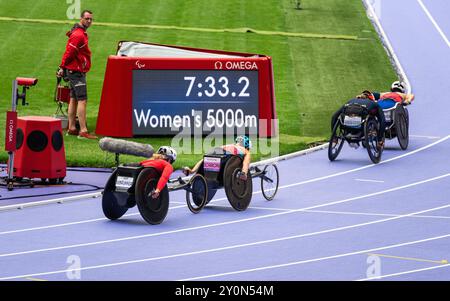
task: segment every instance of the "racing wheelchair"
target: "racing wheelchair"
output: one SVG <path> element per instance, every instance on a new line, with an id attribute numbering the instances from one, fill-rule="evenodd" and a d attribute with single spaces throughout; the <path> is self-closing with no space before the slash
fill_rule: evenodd
<path id="1" fill-rule="evenodd" d="M 185 190 L 187 206 L 191 212 L 198 213 L 210 202 L 218 189 L 224 187 L 228 199 L 231 205 L 235 210 L 242 211 L 246 209 L 250 203 L 252 195 L 252 180 L 243 181 L 239 177 L 243 160 L 239 157 L 231 155 L 205 155 L 204 162 L 197 173 L 191 176 L 170 179 L 157 198 L 152 198 L 152 192 L 156 188 L 160 175 L 156 169 L 137 165 L 133 166 L 118 166 L 109 177 L 104 189 L 102 199 L 102 207 L 104 214 L 108 219 L 115 220 L 121 217 L 131 208 L 137 205 L 141 215 L 148 224 L 161 224 L 166 217 L 169 207 L 169 192 L 179 190 Z M 251 178 L 260 177 L 263 196 L 268 200 L 272 200 L 277 192 L 279 181 L 279 173 L 275 164 L 267 164 L 262 170 L 257 166 L 252 166 L 249 171 Z"/>
<path id="2" fill-rule="evenodd" d="M 157 198 L 152 198 L 152 192 L 156 189 L 160 176 L 159 172 L 155 168 L 136 165 L 134 166 L 118 166 L 109 178 L 104 189 L 102 199 L 102 208 L 106 217 L 112 220 L 120 219 L 129 209 L 137 205 L 139 212 L 146 222 L 150 224 L 160 224 L 166 217 L 169 207 L 169 192 L 182 189 L 186 191 L 186 200 L 188 204 L 188 208 L 194 213 L 198 213 L 203 207 L 205 203 L 208 191 L 206 181 L 203 176 L 199 174 L 189 178 L 187 181 L 180 177 L 176 179 L 171 179 L 161 191 Z"/>
<path id="3" fill-rule="evenodd" d="M 328 154 L 329 161 L 334 161 L 338 156 L 342 148 L 345 141 L 353 148 L 358 148 L 361 144 L 365 147 L 372 162 L 376 164 L 380 162 L 384 147 L 378 148 L 379 137 L 378 137 L 380 124 L 375 116 L 370 115 L 366 107 L 359 104 L 346 104 L 338 118 L 333 128 L 332 134 L 329 141 Z"/>
<path id="4" fill-rule="evenodd" d="M 397 139 L 402 150 L 406 150 L 408 146 L 409 142 L 409 114 L 405 104 L 396 102 L 394 106 L 383 110 L 385 118 L 386 124 L 385 138 L 389 140 L 397 138 Z"/>
<path id="5" fill-rule="evenodd" d="M 279 180 L 279 174 L 277 166 L 273 163 L 262 165 L 251 165 L 249 169 L 249 178 L 243 181 L 240 176 L 243 160 L 240 156 L 227 154 L 213 154 L 204 156 L 203 161 L 196 175 L 202 175 L 206 180 L 208 188 L 207 200 L 203 206 L 209 203 L 216 193 L 218 189 L 224 188 L 228 201 L 233 208 L 238 211 L 243 211 L 247 209 L 251 200 L 253 192 L 253 178 L 260 178 L 261 191 L 265 199 L 269 201 L 273 200 L 278 190 Z"/>

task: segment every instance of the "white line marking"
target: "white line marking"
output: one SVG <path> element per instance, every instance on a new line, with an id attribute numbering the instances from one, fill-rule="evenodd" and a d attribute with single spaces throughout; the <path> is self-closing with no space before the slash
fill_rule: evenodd
<path id="1" fill-rule="evenodd" d="M 378 180 L 362 179 L 353 179 L 356 181 L 365 182 L 380 183 L 384 183 L 385 181 Z"/>
<path id="2" fill-rule="evenodd" d="M 417 0 L 417 1 L 420 5 L 430 20 L 441 36 L 449 48 L 450 48 L 450 42 L 442 30 L 433 17 L 421 0 Z"/>
<path id="3" fill-rule="evenodd" d="M 297 235 L 261 241 L 218 248 L 176 254 L 142 259 L 108 264 L 87 267 L 76 269 L 80 271 L 125 265 L 181 257 L 189 256 L 234 249 L 265 244 L 289 240 L 312 236 L 327 233 L 345 230 L 365 226 L 394 220 L 418 214 L 444 209 L 450 207 L 450 205 L 446 205 L 438 207 L 411 213 L 396 217 L 359 224 L 336 228 L 310 233 L 301 234 Z M 310 262 L 319 261 L 347 256 L 378 251 L 390 248 L 413 244 L 448 237 L 450 237 L 450 234 L 447 235 L 436 237 L 384 247 L 348 253 L 313 259 L 288 263 L 257 268 L 211 275 L 202 276 L 180 280 L 184 281 L 202 279 L 235 274 L 251 272 L 301 264 Z M 64 273 L 68 270 L 59 270 L 55 271 L 38 273 L 23 275 L 3 277 L 0 280 L 6 280 L 47 275 Z"/>
<path id="4" fill-rule="evenodd" d="M 450 264 L 444 264 L 446 265 L 434 266 L 426 268 L 419 269 L 413 270 L 391 274 L 379 276 L 371 278 L 367 278 L 356 280 L 354 281 L 368 281 L 381 279 L 391 277 L 409 274 L 425 271 L 450 267 Z M 437 280 L 439 279 L 434 279 Z"/>
<path id="5" fill-rule="evenodd" d="M 402 216 L 399 214 L 395 214 L 375 213 L 355 212 L 332 211 L 322 210 L 308 210 L 304 212 L 319 213 L 327 214 L 348 215 L 352 215 L 373 216 L 380 216 L 391 217 Z M 413 215 L 415 216 L 411 216 L 411 218 L 416 218 L 435 219 L 450 219 L 450 216 L 430 215 Z"/>
<path id="6" fill-rule="evenodd" d="M 409 135 L 410 138 L 418 138 L 433 139 L 439 139 L 442 137 L 437 136 L 433 136 L 421 135 Z"/>
<path id="7" fill-rule="evenodd" d="M 347 215 L 352 215 L 371 216 L 394 217 L 401 216 L 401 214 L 378 213 L 366 212 L 356 212 L 342 211 L 320 210 L 305 210 L 302 212 L 309 213 L 320 213 L 324 214 Z M 436 219 L 450 219 L 450 216 L 432 215 L 415 215 L 410 218 L 415 218 Z M 296 209 L 281 208 L 263 207 L 252 207 L 250 208 L 258 210 L 277 211 L 291 211 Z M 211 207 L 224 207 L 226 206 L 215 205 Z"/>
<path id="8" fill-rule="evenodd" d="M 296 183 L 280 186 L 279 189 L 296 186 L 302 185 L 327 179 L 334 177 L 339 176 L 353 172 L 362 170 L 373 167 L 379 165 L 385 164 L 392 161 L 397 160 L 404 157 L 412 155 L 429 148 L 435 145 L 445 141 L 450 138 L 450 135 L 449 135 L 445 137 L 428 145 L 422 147 L 415 150 L 402 155 L 385 160 L 377 164 L 373 164 L 367 165 L 357 168 L 341 172 L 325 176 L 304 181 Z"/>
<path id="9" fill-rule="evenodd" d="M 59 224 L 37 227 L 23 229 L 15 230 L 0 232 L 0 235 L 14 234 L 17 233 L 33 231 L 61 227 L 67 226 L 76 225 L 87 223 L 102 221 L 108 221 L 108 220 L 105 216 L 101 218 L 91 219 L 87 220 L 71 222 L 60 224 Z M 132 213 L 122 216 L 125 217 L 129 217 L 133 216 L 140 215 L 140 213 Z M 186 207 L 186 205 L 182 205 L 184 206 L 178 206 L 170 207 L 169 210 L 181 208 Z"/>
<path id="10" fill-rule="evenodd" d="M 45 252 L 82 247 L 132 240 L 165 235 L 189 231 L 202 229 L 220 226 L 233 224 L 267 218 L 287 214 L 301 212 L 307 210 L 319 208 L 327 206 L 334 205 L 379 195 L 404 189 L 444 178 L 450 176 L 450 173 L 444 175 L 405 185 L 378 192 L 342 200 L 319 205 L 312 206 L 304 208 L 281 212 L 249 218 L 242 219 L 219 223 L 199 226 L 156 233 L 134 236 L 120 238 L 108 240 L 99 241 L 56 247 L 10 253 L 0 254 L 0 258 Z M 403 216 L 390 218 L 395 219 L 406 216 L 408 215 L 401 215 Z"/>

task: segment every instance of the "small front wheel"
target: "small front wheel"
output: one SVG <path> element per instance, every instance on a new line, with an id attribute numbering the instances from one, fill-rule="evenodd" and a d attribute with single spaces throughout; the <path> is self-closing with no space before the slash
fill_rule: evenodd
<path id="1" fill-rule="evenodd" d="M 364 138 L 368 154 L 372 162 L 376 164 L 380 162 L 382 153 L 384 147 L 379 148 L 379 140 L 378 136 L 379 130 L 379 124 L 376 120 L 372 118 L 368 118 L 365 125 L 364 130 L 364 134 L 365 138 Z"/>
<path id="2" fill-rule="evenodd" d="M 186 199 L 187 205 L 189 209 L 192 213 L 199 213 L 203 208 L 206 204 L 208 195 L 208 186 L 205 178 L 201 174 L 197 174 L 191 178 L 189 184 L 189 188 L 186 189 Z"/>
<path id="3" fill-rule="evenodd" d="M 342 130 L 340 125 L 340 121 L 338 120 L 335 125 L 333 129 L 333 131 L 329 141 L 328 153 L 328 157 L 330 161 L 334 161 L 338 156 L 343 146 L 345 140 L 342 136 Z"/>
<path id="4" fill-rule="evenodd" d="M 273 200 L 278 190 L 279 180 L 279 172 L 277 167 L 275 164 L 266 165 L 261 176 L 261 190 L 264 197 L 267 201 L 269 201 Z"/>

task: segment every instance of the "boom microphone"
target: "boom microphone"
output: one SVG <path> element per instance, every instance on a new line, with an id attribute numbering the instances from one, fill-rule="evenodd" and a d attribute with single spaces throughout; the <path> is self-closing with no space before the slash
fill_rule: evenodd
<path id="1" fill-rule="evenodd" d="M 148 144 L 144 144 L 135 142 L 118 139 L 115 139 L 106 137 L 99 140 L 99 147 L 104 151 L 119 154 L 123 154 L 149 158 L 153 155 L 154 151 L 152 146 Z"/>

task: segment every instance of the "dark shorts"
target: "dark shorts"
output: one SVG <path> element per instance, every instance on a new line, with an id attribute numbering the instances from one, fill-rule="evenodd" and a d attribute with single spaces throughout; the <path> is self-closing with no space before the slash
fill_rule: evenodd
<path id="1" fill-rule="evenodd" d="M 70 97 L 78 101 L 81 100 L 87 100 L 86 74 L 84 73 L 68 70 L 67 69 L 66 76 L 67 80 L 69 81 L 70 91 Z"/>

